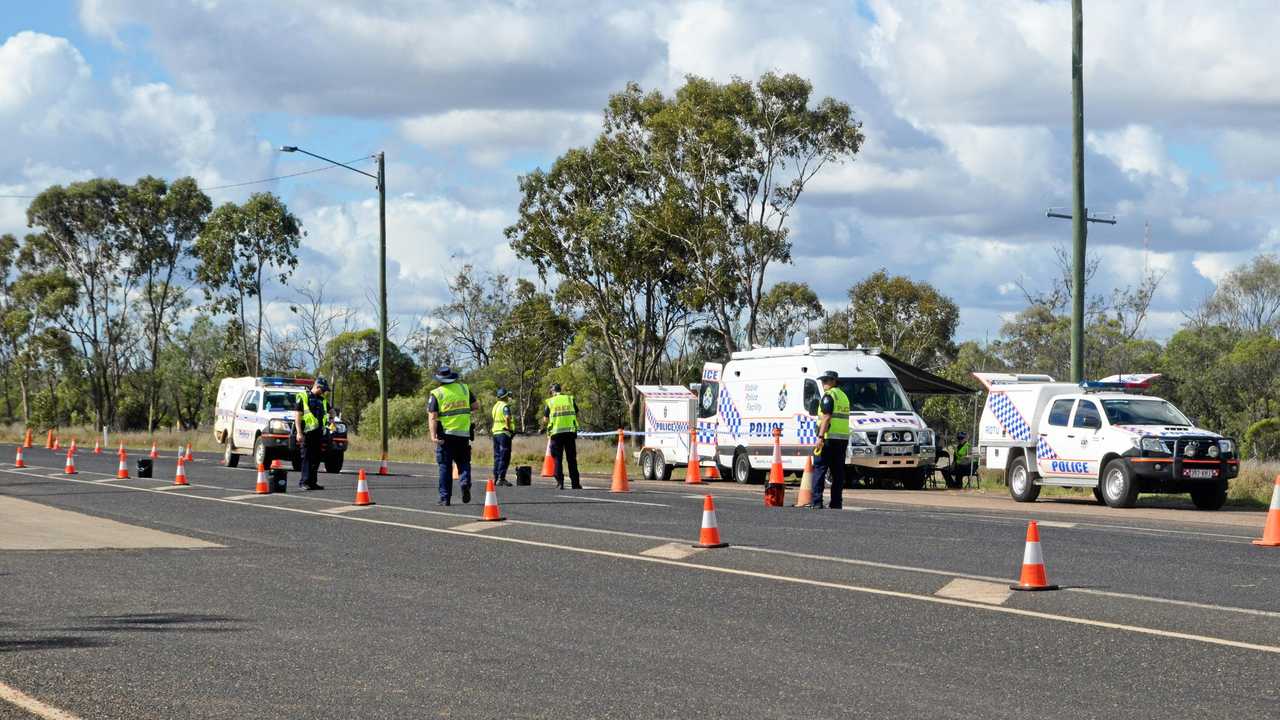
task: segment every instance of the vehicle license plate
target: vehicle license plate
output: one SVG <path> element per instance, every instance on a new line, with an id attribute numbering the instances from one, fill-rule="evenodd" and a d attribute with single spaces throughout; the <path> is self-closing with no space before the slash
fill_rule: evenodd
<path id="1" fill-rule="evenodd" d="M 912 446 L 885 446 L 881 448 L 884 455 L 908 455 L 912 454 Z"/>
<path id="2" fill-rule="evenodd" d="M 1218 471 L 1215 469 L 1184 469 L 1183 472 L 1184 477 L 1195 479 L 1212 479 L 1218 477 Z"/>

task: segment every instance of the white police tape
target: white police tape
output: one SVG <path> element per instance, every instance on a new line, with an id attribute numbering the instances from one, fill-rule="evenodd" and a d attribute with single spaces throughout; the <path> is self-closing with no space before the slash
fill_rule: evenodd
<path id="1" fill-rule="evenodd" d="M 587 432 L 578 432 L 577 437 L 616 437 L 619 431 L 615 430 L 613 431 Z M 623 430 L 623 436 L 642 436 L 646 434 L 644 431 L 637 431 Z"/>

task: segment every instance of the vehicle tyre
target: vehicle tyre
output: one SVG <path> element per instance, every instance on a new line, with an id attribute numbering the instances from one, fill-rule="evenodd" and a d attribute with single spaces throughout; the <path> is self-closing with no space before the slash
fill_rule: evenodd
<path id="1" fill-rule="evenodd" d="M 657 468 L 654 459 L 654 454 L 652 450 L 641 450 L 640 461 L 641 476 L 645 480 L 655 480 L 657 476 Z"/>
<path id="2" fill-rule="evenodd" d="M 927 474 L 923 473 L 918 473 L 914 475 L 905 477 L 901 481 L 903 488 L 907 490 L 922 490 L 925 486 L 927 479 Z"/>
<path id="3" fill-rule="evenodd" d="M 1093 496 L 1099 504 L 1106 504 L 1102 489 L 1101 484 L 1100 484 L 1092 488 Z"/>
<path id="4" fill-rule="evenodd" d="M 654 466 L 656 468 L 661 466 L 662 470 L 658 475 L 657 479 L 663 481 L 670 481 L 675 468 L 674 465 L 662 463 Z M 662 459 L 660 455 L 658 459 Z"/>
<path id="5" fill-rule="evenodd" d="M 227 467 L 234 468 L 238 466 L 240 457 L 237 453 L 234 452 L 230 439 L 229 437 L 224 447 L 224 452 L 223 465 Z"/>
<path id="6" fill-rule="evenodd" d="M 340 473 L 343 467 L 345 454 L 333 454 L 324 457 L 324 466 L 327 473 L 334 474 Z"/>
<path id="7" fill-rule="evenodd" d="M 1028 469 L 1026 456 L 1022 455 L 1012 461 L 1006 473 L 1006 481 L 1012 498 L 1018 502 L 1034 502 L 1040 493 L 1041 487 L 1035 484 Z"/>
<path id="8" fill-rule="evenodd" d="M 265 446 L 260 436 L 255 439 L 253 450 L 254 464 L 263 466 L 264 468 L 269 466 L 268 454 Z"/>
<path id="9" fill-rule="evenodd" d="M 1131 469 L 1126 462 L 1120 459 L 1116 459 L 1111 461 L 1105 466 L 1101 483 L 1104 500 L 1108 506 L 1115 508 L 1129 508 L 1135 505 L 1138 494 L 1138 486 Z"/>
<path id="10" fill-rule="evenodd" d="M 752 469 L 749 456 L 747 452 L 744 448 L 739 448 L 735 453 L 732 467 L 734 481 L 740 484 L 748 484 L 760 482 L 763 478 L 764 472 Z"/>
<path id="11" fill-rule="evenodd" d="M 1224 479 L 1212 483 L 1207 483 L 1190 491 L 1191 498 L 1197 510 L 1211 511 L 1221 509 L 1227 500 L 1227 483 Z"/>

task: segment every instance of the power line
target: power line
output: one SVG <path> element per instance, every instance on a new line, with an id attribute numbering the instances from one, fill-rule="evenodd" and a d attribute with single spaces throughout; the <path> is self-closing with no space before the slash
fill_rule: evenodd
<path id="1" fill-rule="evenodd" d="M 235 183 L 201 188 L 207 191 L 227 189 L 265 183 L 312 174 L 332 169 L 337 166 L 331 165 L 324 166 L 294 173 Z M 2 194 L 0 199 L 36 199 L 36 195 L 16 195 Z M 349 165 L 364 160 L 371 160 L 375 156 L 367 155 L 343 163 Z"/>

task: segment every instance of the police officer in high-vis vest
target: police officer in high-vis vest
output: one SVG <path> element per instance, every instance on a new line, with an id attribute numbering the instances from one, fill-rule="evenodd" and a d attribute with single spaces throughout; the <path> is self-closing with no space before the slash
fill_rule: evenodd
<path id="1" fill-rule="evenodd" d="M 550 438 L 550 451 L 554 461 L 554 473 L 558 489 L 564 489 L 564 464 L 567 460 L 572 489 L 581 489 L 580 479 L 576 455 L 576 439 L 578 428 L 576 403 L 572 395 L 563 393 L 560 384 L 553 384 L 550 388 L 550 395 L 545 405 L 541 423 L 546 429 Z"/>
<path id="2" fill-rule="evenodd" d="M 295 399 L 295 433 L 300 451 L 301 467 L 299 491 L 323 490 L 317 481 L 318 470 L 321 462 L 321 445 L 325 428 L 329 425 L 328 403 L 324 395 L 330 388 L 324 377 L 317 377 L 313 383 L 309 392 L 299 392 Z"/>
<path id="3" fill-rule="evenodd" d="M 507 401 L 510 393 L 504 388 L 498 388 L 496 392 L 497 399 L 491 411 L 492 421 L 492 438 L 494 462 L 493 469 L 493 475 L 496 485 L 505 486 L 511 485 L 506 479 L 506 474 L 510 461 L 514 428 L 512 422 L 510 406 Z"/>
<path id="4" fill-rule="evenodd" d="M 842 494 L 844 483 L 844 469 L 849 436 L 850 403 L 846 394 L 837 386 L 839 377 L 835 371 L 828 371 L 819 376 L 824 392 L 820 404 L 818 436 L 819 440 L 815 452 L 811 508 L 823 508 L 824 479 L 829 479 L 831 488 L 830 509 L 842 508 Z"/>
<path id="5" fill-rule="evenodd" d="M 445 365 L 439 369 L 433 378 L 442 385 L 431 391 L 428 403 L 430 437 L 436 448 L 436 459 L 438 466 L 439 505 L 450 505 L 453 490 L 452 469 L 456 463 L 459 473 L 459 482 L 463 503 L 469 503 L 471 496 L 471 441 L 475 435 L 471 416 L 479 411 L 479 406 L 468 386 L 460 382 L 457 374 Z"/>

